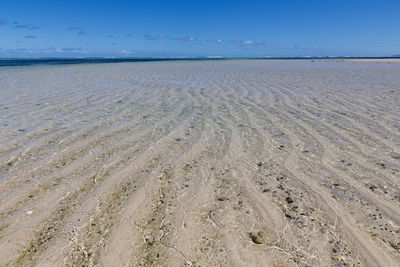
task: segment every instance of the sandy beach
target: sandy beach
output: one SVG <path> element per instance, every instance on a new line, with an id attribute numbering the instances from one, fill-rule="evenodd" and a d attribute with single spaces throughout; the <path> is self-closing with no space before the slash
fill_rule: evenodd
<path id="1" fill-rule="evenodd" d="M 349 62 L 298 60 L 211 60 L 199 61 L 25 66 L 0 67 L 0 266 L 325 266 L 400 266 L 400 64 L 369 64 Z"/>
<path id="2" fill-rule="evenodd" d="M 393 64 L 400 64 L 400 58 L 379 58 L 375 59 L 344 59 L 343 61 L 347 62 L 351 62 L 368 63 L 376 63 Z"/>

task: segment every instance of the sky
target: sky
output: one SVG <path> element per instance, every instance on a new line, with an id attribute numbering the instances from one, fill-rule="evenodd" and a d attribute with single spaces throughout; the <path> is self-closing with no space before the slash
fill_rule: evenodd
<path id="1" fill-rule="evenodd" d="M 400 0 L 394 0 L 258 0 L 123 0 L 0 0 L 0 57 L 197 57 L 202 56 L 253 57 L 334 56 L 391 56 L 400 54 Z"/>

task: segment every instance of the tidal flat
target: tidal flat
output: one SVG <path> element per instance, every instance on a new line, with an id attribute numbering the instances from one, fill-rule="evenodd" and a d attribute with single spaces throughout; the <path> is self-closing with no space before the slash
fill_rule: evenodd
<path id="1" fill-rule="evenodd" d="M 18 66 L 0 68 L 0 266 L 317 266 L 400 266 L 400 64 L 382 64 L 328 60 L 204 60 L 94 64 Z"/>

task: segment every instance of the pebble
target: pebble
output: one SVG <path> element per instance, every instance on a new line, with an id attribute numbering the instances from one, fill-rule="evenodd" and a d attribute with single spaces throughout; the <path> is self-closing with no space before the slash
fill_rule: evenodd
<path id="1" fill-rule="evenodd" d="M 256 233 L 252 232 L 249 233 L 249 236 L 254 243 L 257 244 L 262 244 L 264 243 L 265 235 L 264 233 L 260 231 L 261 232 Z"/>

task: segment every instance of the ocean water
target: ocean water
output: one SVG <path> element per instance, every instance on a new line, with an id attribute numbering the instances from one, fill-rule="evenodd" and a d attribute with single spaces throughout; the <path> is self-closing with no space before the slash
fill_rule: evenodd
<path id="1" fill-rule="evenodd" d="M 279 60 L 283 59 L 288 60 L 297 60 L 302 59 L 302 60 L 325 59 L 361 59 L 356 57 L 349 57 L 343 58 L 339 57 L 335 58 L 329 57 L 293 57 L 287 58 L 283 57 L 265 58 L 245 58 L 203 57 L 197 57 L 193 58 L 4 58 L 0 58 L 0 67 L 5 66 L 18 66 L 41 65 L 51 65 L 74 64 L 103 63 L 117 63 L 140 62 L 146 62 L 169 61 L 197 61 L 220 60 L 250 59 L 263 60 Z M 375 57 L 365 57 L 364 59 L 379 59 L 381 58 Z M 400 58 L 400 57 L 385 57 L 385 59 L 391 59 Z"/>
<path id="2" fill-rule="evenodd" d="M 40 58 L 36 59 L 0 59 L 0 66 L 17 66 L 40 65 L 44 65 L 42 64 L 48 65 L 71 64 L 97 63 L 111 63 L 134 62 L 141 62 L 162 61 L 181 60 L 183 59 L 165 58 L 108 58 Z"/>

